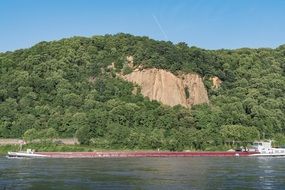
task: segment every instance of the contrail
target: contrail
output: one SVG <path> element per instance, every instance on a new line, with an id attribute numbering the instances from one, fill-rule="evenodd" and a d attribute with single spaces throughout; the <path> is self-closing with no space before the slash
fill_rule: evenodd
<path id="1" fill-rule="evenodd" d="M 168 41 L 168 37 L 164 30 L 163 29 L 156 16 L 154 14 L 152 15 L 155 22 L 158 26 L 164 37 L 166 41 Z"/>

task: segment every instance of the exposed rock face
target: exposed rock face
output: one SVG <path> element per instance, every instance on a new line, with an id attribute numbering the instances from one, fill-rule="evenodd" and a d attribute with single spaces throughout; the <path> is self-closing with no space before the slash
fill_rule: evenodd
<path id="1" fill-rule="evenodd" d="M 143 95 L 148 97 L 152 100 L 156 100 L 161 102 L 167 105 L 174 106 L 179 104 L 185 107 L 191 107 L 192 105 L 204 103 L 209 103 L 207 92 L 201 77 L 196 74 L 185 74 L 178 77 L 170 72 L 160 69 L 147 69 L 143 70 L 136 70 L 129 74 L 122 77 L 126 80 L 138 84 L 141 88 L 141 92 Z"/>
<path id="2" fill-rule="evenodd" d="M 127 56 L 126 59 L 129 67 L 132 68 L 133 68 L 134 64 L 133 66 L 134 59 L 133 56 Z"/>
<path id="3" fill-rule="evenodd" d="M 212 80 L 212 88 L 216 89 L 219 88 L 222 82 L 223 81 L 218 78 L 220 77 L 215 76 L 209 79 Z"/>
<path id="4" fill-rule="evenodd" d="M 198 104 L 209 103 L 208 94 L 202 79 L 199 74 L 186 74 L 181 76 L 185 87 L 188 87 L 188 91 L 190 95 L 189 99 L 188 100 L 187 105 L 194 105 Z"/>
<path id="5" fill-rule="evenodd" d="M 133 56 L 127 56 L 126 58 L 128 63 L 129 63 L 133 64 L 133 60 L 134 60 Z"/>
<path id="6" fill-rule="evenodd" d="M 109 69 L 115 69 L 115 62 L 112 62 L 112 64 L 106 67 Z"/>

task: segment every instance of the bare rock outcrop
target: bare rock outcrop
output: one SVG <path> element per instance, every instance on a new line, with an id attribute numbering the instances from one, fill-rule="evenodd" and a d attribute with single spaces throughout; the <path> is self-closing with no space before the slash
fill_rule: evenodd
<path id="1" fill-rule="evenodd" d="M 222 82 L 222 81 L 219 77 L 215 76 L 209 79 L 212 80 L 212 88 L 214 89 L 218 89 L 220 86 Z"/>
<path id="2" fill-rule="evenodd" d="M 156 100 L 161 102 L 166 105 L 172 106 L 179 105 L 179 104 L 185 107 L 191 107 L 192 105 L 204 103 L 209 103 L 207 92 L 202 79 L 198 74 L 185 74 L 178 76 L 176 76 L 170 72 L 160 69 L 146 69 L 142 70 L 136 70 L 129 74 L 121 77 L 128 81 L 135 83 L 141 87 L 141 92 L 144 96 L 148 97 L 152 100 Z"/>
<path id="3" fill-rule="evenodd" d="M 130 68 L 133 68 L 134 64 L 133 66 L 134 62 L 134 57 L 130 55 L 131 56 L 128 56 L 126 57 L 127 63 Z"/>

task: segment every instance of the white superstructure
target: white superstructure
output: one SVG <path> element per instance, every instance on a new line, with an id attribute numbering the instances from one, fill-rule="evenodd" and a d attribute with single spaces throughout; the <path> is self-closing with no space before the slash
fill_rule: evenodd
<path id="1" fill-rule="evenodd" d="M 15 152 L 8 152 L 7 157 L 12 158 L 28 158 L 43 157 L 47 157 L 44 155 L 33 153 L 35 152 L 30 149 L 26 149 L 28 150 L 24 152 L 25 151 Z"/>
<path id="2" fill-rule="evenodd" d="M 257 141 L 255 142 L 254 142 L 251 148 L 252 148 L 258 153 L 250 155 L 251 156 L 285 156 L 285 148 L 272 148 L 272 141 Z"/>

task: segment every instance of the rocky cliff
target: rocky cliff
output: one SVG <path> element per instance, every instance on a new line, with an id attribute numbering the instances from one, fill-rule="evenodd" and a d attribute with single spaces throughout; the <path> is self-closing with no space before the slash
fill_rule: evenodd
<path id="1" fill-rule="evenodd" d="M 143 95 L 148 97 L 152 100 L 156 100 L 161 102 L 166 105 L 173 106 L 180 104 L 185 107 L 191 107 L 192 105 L 204 103 L 209 103 L 207 92 L 202 79 L 198 74 L 185 74 L 178 76 L 175 75 L 170 72 L 160 69 L 145 69 L 143 70 L 136 70 L 129 74 L 122 76 L 126 80 L 138 84 L 141 88 L 141 92 Z"/>

